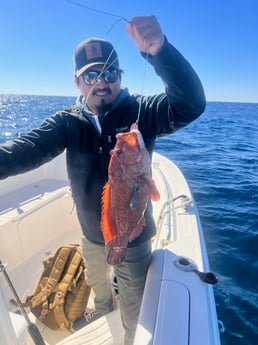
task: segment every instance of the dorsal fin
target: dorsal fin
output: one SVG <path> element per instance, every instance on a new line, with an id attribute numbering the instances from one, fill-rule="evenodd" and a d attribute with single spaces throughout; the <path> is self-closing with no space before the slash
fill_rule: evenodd
<path id="1" fill-rule="evenodd" d="M 111 209 L 111 186 L 109 182 L 107 182 L 104 187 L 103 189 L 102 198 L 102 207 L 101 222 L 101 226 L 105 242 L 106 245 L 110 243 L 113 239 L 114 238 L 114 234 L 112 222 L 110 217 Z"/>

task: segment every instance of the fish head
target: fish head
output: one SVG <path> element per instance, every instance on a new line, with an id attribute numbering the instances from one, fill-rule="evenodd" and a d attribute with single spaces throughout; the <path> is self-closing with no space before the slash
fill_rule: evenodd
<path id="1" fill-rule="evenodd" d="M 138 135 L 139 134 L 134 131 L 129 131 L 131 132 L 124 133 L 120 133 L 116 135 L 116 144 L 113 150 L 111 150 L 111 156 L 115 156 L 122 162 L 126 165 L 136 163 L 134 162 L 138 162 L 141 160 L 142 152 L 142 148 L 141 141 L 139 141 Z"/>

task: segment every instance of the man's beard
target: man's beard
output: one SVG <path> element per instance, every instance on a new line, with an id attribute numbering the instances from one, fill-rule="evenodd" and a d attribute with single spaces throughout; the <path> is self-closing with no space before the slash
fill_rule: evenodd
<path id="1" fill-rule="evenodd" d="M 111 109 L 112 105 L 109 101 L 107 104 L 107 101 L 103 99 L 101 99 L 101 101 L 97 104 L 95 104 L 95 107 L 98 114 L 104 114 Z"/>
<path id="2" fill-rule="evenodd" d="M 112 105 L 112 102 L 108 101 L 105 97 L 106 96 L 101 97 L 101 95 L 97 95 L 94 89 L 93 96 L 94 97 L 98 100 L 95 104 L 94 102 L 94 106 L 98 114 L 104 114 L 111 109 Z M 112 91 L 108 90 L 110 94 L 112 93 L 110 92 Z"/>

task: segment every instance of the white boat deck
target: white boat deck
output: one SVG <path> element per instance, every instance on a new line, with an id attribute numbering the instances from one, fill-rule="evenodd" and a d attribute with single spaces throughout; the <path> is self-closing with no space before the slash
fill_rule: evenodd
<path id="1" fill-rule="evenodd" d="M 45 327 L 39 326 L 39 322 L 36 323 L 42 334 L 47 345 L 76 345 L 80 344 L 105 345 L 123 345 L 124 337 L 124 333 L 120 317 L 120 313 L 118 309 L 104 316 L 78 331 L 74 333 L 70 333 L 67 331 L 52 331 Z"/>
<path id="2" fill-rule="evenodd" d="M 161 201 L 153 203 L 158 234 L 153 240 L 153 250 L 159 249 L 150 268 L 136 337 L 135 345 L 169 345 L 168 339 L 174 339 L 178 345 L 219 345 L 216 314 L 212 288 L 201 282 L 195 273 L 179 271 L 173 264 L 173 258 L 178 255 L 190 258 L 197 264 L 199 270 L 208 270 L 209 266 L 203 237 L 195 204 L 188 186 L 179 169 L 164 157 L 154 153 L 153 176 L 161 195 Z M 69 243 L 80 243 L 81 232 L 65 171 L 63 157 L 59 157 L 57 170 L 55 166 L 56 162 L 21 176 L 14 177 L 0 182 L 0 246 L 1 260 L 8 263 L 7 270 L 22 301 L 33 292 L 43 268 L 42 261 L 53 255 L 59 246 Z M 51 331 L 30 314 L 31 320 L 37 324 L 43 335 L 46 345 L 89 345 L 118 345 L 123 344 L 123 329 L 121 324 L 119 308 L 84 328 L 74 333 L 63 331 Z M 9 329 L 4 345 L 17 345 L 10 335 L 13 331 L 19 339 L 18 345 L 31 345 L 32 343 L 27 331 L 27 326 L 23 317 L 14 313 L 18 310 L 9 301 L 13 297 L 2 275 L 0 273 L 0 296 L 1 314 L 0 339 L 3 339 Z M 11 327 L 9 318 L 2 313 L 4 309 L 9 311 L 15 330 Z M 91 296 L 89 307 L 93 306 L 93 296 Z M 202 334 L 200 339 L 198 332 Z"/>
<path id="3" fill-rule="evenodd" d="M 124 332 L 121 321 L 119 309 L 117 309 L 112 312 L 102 317 L 85 327 L 73 333 L 66 331 L 54 331 L 49 329 L 38 320 L 35 319 L 34 315 L 30 313 L 29 316 L 30 320 L 36 325 L 42 336 L 46 345 L 123 345 L 124 339 Z M 34 345 L 28 334 L 26 321 L 22 315 L 11 313 L 10 316 L 20 345 L 28 345 L 32 344 Z"/>

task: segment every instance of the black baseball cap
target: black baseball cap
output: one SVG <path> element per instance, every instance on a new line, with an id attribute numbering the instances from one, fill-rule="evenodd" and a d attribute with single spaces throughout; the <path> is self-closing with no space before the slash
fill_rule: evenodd
<path id="1" fill-rule="evenodd" d="M 113 46 L 110 42 L 100 38 L 90 38 L 80 43 L 79 43 L 75 50 L 75 75 L 78 77 L 88 69 L 96 65 L 105 65 L 105 69 L 112 67 L 119 69 L 119 62 L 117 54 Z"/>

